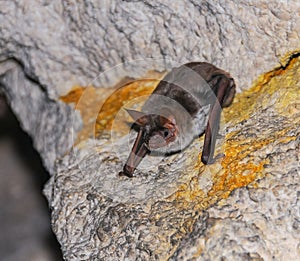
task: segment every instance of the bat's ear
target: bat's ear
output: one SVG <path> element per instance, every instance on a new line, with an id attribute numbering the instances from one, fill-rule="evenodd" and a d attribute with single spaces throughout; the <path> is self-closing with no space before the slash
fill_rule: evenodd
<path id="1" fill-rule="evenodd" d="M 141 126 L 143 126 L 148 123 L 149 119 L 145 113 L 130 109 L 126 109 L 125 107 L 125 109 L 131 117 L 135 122 L 136 123 Z"/>
<path id="2" fill-rule="evenodd" d="M 176 125 L 176 121 L 174 116 L 172 115 L 171 115 L 166 118 L 161 116 L 160 118 L 160 122 L 163 127 L 171 129 L 175 127 Z"/>

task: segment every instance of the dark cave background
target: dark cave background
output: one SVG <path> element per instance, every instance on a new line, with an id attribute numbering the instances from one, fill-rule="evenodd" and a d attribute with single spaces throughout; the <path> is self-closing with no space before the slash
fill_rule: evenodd
<path id="1" fill-rule="evenodd" d="M 51 229 L 50 222 L 50 214 L 46 199 L 42 194 L 42 190 L 45 183 L 49 178 L 49 175 L 43 166 L 40 158 L 38 154 L 34 149 L 30 138 L 21 128 L 17 120 L 7 104 L 4 96 L 0 94 L 0 227 L 1 231 L 0 244 L 0 256 L 2 261 L 30 261 L 56 261 L 63 260 L 59 245 Z"/>

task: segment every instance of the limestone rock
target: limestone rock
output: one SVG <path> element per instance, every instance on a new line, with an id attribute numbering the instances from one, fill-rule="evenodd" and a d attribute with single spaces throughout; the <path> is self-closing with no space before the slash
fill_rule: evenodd
<path id="1" fill-rule="evenodd" d="M 1 61 L 12 57 L 22 64 L 27 75 L 38 82 L 52 98 L 67 92 L 75 85 L 88 85 L 101 73 L 117 66 L 117 77 L 111 77 L 94 82 L 95 85 L 110 86 L 125 76 L 142 76 L 149 70 L 156 69 L 163 70 L 171 66 L 194 60 L 208 61 L 232 73 L 240 89 L 246 89 L 258 75 L 278 65 L 280 56 L 299 47 L 300 24 L 298 17 L 300 6 L 298 1 L 284 2 L 262 0 L 258 1 L 243 0 L 235 3 L 229 0 L 209 1 L 151 1 L 151 3 L 139 1 L 64 1 L 29 0 L 31 1 L 5 1 L 0 4 L 1 13 L 0 18 L 1 23 L 0 32 Z M 148 60 L 137 67 L 132 61 Z"/>
<path id="2" fill-rule="evenodd" d="M 222 0 L 212 3 L 208 1 L 151 1 L 151 3 L 139 1 L 106 1 L 92 2 L 88 0 L 80 1 L 55 1 L 31 0 L 29 1 L 1 1 L 0 6 L 0 75 L 6 74 L 6 62 L 15 63 L 24 74 L 24 82 L 30 80 L 36 87 L 31 87 L 31 92 L 44 92 L 46 97 L 55 102 L 60 95 L 68 93 L 75 85 L 87 86 L 91 83 L 96 86 L 108 87 L 113 85 L 125 76 L 143 77 L 148 70 L 164 70 L 187 61 L 197 60 L 210 62 L 232 74 L 236 80 L 238 89 L 247 89 L 256 77 L 274 67 L 286 63 L 278 58 L 299 48 L 300 26 L 298 16 L 300 4 L 297 0 L 288 3 L 262 0 L 258 1 L 243 0 L 237 3 L 227 0 Z M 18 103 L 16 97 L 12 95 L 8 97 L 13 105 L 19 107 L 14 111 L 22 111 L 27 117 L 18 116 L 26 130 L 32 135 L 37 148 L 41 152 L 47 146 L 39 137 L 34 125 L 29 129 L 25 127 L 26 122 L 32 122 L 39 112 L 36 107 L 29 106 L 30 102 Z M 57 155 L 43 156 L 47 168 L 52 172 L 54 158 L 60 156 L 70 148 L 70 146 L 56 146 Z M 12 79 L 0 83 L 7 89 L 17 89 L 18 83 Z M 39 131 L 43 139 L 50 140 L 52 136 L 51 130 L 53 123 L 50 127 Z M 61 106 L 61 113 L 70 114 L 70 110 Z M 54 125 L 58 126 L 59 118 Z"/>
<path id="3" fill-rule="evenodd" d="M 299 255 L 299 106 L 299 49 L 300 27 L 299 19 L 300 1 L 255 1 L 243 0 L 236 3 L 228 0 L 208 1 L 88 1 L 63 1 L 28 0 L 0 2 L 0 86 L 22 126 L 30 135 L 47 168 L 53 175 L 45 190 L 52 212 L 52 223 L 66 260 L 118 260 L 197 259 L 212 260 L 225 258 L 239 260 L 297 259 Z M 135 82 L 126 85 L 118 92 L 109 88 L 126 77 L 144 78 L 149 70 L 160 72 L 190 60 L 207 61 L 231 73 L 243 94 L 237 96 L 233 105 L 224 111 L 223 140 L 219 140 L 218 149 L 227 155 L 211 166 L 204 167 L 198 160 L 203 140 L 197 140 L 183 153 L 166 158 L 149 157 L 133 179 L 119 178 L 117 174 L 126 158 L 134 133 L 124 136 L 125 125 L 121 123 L 125 116 L 121 113 L 122 103 L 145 93 Z M 65 104 L 59 97 L 74 91 L 77 112 L 73 111 L 74 105 Z M 264 74 L 250 91 L 245 91 L 260 74 Z M 152 88 L 159 77 L 152 77 L 147 84 Z M 72 89 L 78 86 L 106 87 L 100 88 Z M 108 100 L 114 104 L 113 111 L 107 109 Z M 69 102 L 73 99 L 66 95 L 63 101 Z M 113 130 L 107 133 L 108 124 Z M 76 98 L 81 91 L 81 100 Z"/>
<path id="4" fill-rule="evenodd" d="M 22 127 L 33 139 L 34 146 L 40 154 L 47 170 L 52 174 L 55 172 L 54 167 L 55 160 L 60 157 L 65 153 L 67 148 L 71 148 L 73 141 L 72 135 L 74 131 L 79 130 L 81 126 L 81 120 L 78 114 L 69 106 L 61 102 L 49 99 L 47 95 L 35 81 L 28 78 L 19 64 L 12 60 L 9 60 L 1 63 L 1 70 L 6 72 L 0 76 L 0 85 L 6 96 L 14 113 L 17 115 Z"/>

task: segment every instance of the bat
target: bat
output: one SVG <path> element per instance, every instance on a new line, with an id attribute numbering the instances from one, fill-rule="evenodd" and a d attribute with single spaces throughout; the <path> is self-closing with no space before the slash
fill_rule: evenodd
<path id="1" fill-rule="evenodd" d="M 133 119 L 135 124 L 138 128 L 138 133 L 131 151 L 122 171 L 118 174 L 122 176 L 132 177 L 135 170 L 145 156 L 151 154 L 157 154 L 170 155 L 182 151 L 196 138 L 205 133 L 204 143 L 202 151 L 201 161 L 205 164 L 213 164 L 215 160 L 214 155 L 215 146 L 220 124 L 220 117 L 222 108 L 229 106 L 232 102 L 236 91 L 234 79 L 226 72 L 209 63 L 203 62 L 191 62 L 171 70 L 160 82 L 144 104 L 141 111 L 127 109 L 127 111 Z"/>

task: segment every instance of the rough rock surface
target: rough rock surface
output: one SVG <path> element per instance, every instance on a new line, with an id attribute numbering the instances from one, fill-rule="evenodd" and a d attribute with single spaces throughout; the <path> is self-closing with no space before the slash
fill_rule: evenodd
<path id="1" fill-rule="evenodd" d="M 165 158 L 147 157 L 133 179 L 118 176 L 118 172 L 122 167 L 133 141 L 130 135 L 113 140 L 107 135 L 101 135 L 99 139 L 84 141 L 58 163 L 57 174 L 52 177 L 45 191 L 52 208 L 53 229 L 62 245 L 66 260 L 192 260 L 196 258 L 203 260 L 283 260 L 296 260 L 299 256 L 299 187 L 300 105 L 298 99 L 300 92 L 300 59 L 296 57 L 290 60 L 285 69 L 279 69 L 267 74 L 249 91 L 237 96 L 234 104 L 224 112 L 224 126 L 221 133 L 226 134 L 225 143 L 219 142 L 218 148 L 227 156 L 210 166 L 203 166 L 199 161 L 199 149 L 202 145 L 201 139 L 194 142 L 185 152 Z M 112 136 L 120 129 L 111 131 Z M 249 185 L 239 190 L 233 189 Z"/>
<path id="2" fill-rule="evenodd" d="M 209 1 L 139 1 L 61 1 L 28 0 L 24 1 L 5 1 L 1 3 L 0 19 L 1 23 L 0 40 L 1 52 L 0 61 L 13 57 L 22 64 L 27 75 L 39 82 L 52 98 L 68 91 L 76 84 L 86 85 L 92 81 L 102 72 L 118 65 L 123 75 L 140 75 L 151 69 L 163 69 L 175 61 L 179 64 L 193 60 L 205 60 L 231 72 L 237 80 L 239 88 L 246 89 L 255 77 L 279 64 L 278 57 L 299 47 L 300 24 L 299 19 L 300 5 L 299 1 L 255 1 L 243 0 L 235 3 L 229 0 Z M 132 61 L 147 59 L 154 58 L 154 64 L 150 59 L 142 65 L 145 67 L 130 66 Z M 118 81 L 121 77 L 106 79 L 113 83 Z"/>
<path id="3" fill-rule="evenodd" d="M 67 260 L 128 259 L 192 259 L 217 260 L 223 258 L 238 260 L 281 259 L 297 259 L 299 254 L 299 102 L 298 61 L 279 58 L 286 53 L 296 53 L 299 49 L 300 27 L 299 19 L 300 1 L 240 1 L 236 3 L 228 0 L 210 1 L 79 1 L 59 1 L 31 0 L 27 1 L 1 1 L 0 9 L 0 85 L 23 127 L 31 136 L 47 168 L 53 175 L 45 191 L 53 212 L 53 228 L 62 246 L 64 256 Z M 72 133 L 81 127 L 81 119 L 69 106 L 58 100 L 59 96 L 67 93 L 76 85 L 86 86 L 90 84 L 99 87 L 111 87 L 125 76 L 142 77 L 149 70 L 161 71 L 190 60 L 208 61 L 230 72 L 236 80 L 239 90 L 246 90 L 258 76 L 274 67 L 283 66 L 258 84 L 259 88 L 235 100 L 232 111 L 224 114 L 227 119 L 223 131 L 226 136 L 226 142 L 222 147 L 227 156 L 212 166 L 204 168 L 197 161 L 201 140 L 197 140 L 186 152 L 149 164 L 155 168 L 140 170 L 138 179 L 130 180 L 118 179 L 115 174 L 120 168 L 127 149 L 126 140 L 117 138 L 113 145 L 104 135 L 96 141 L 89 139 L 82 142 L 72 151 L 64 156 L 73 144 Z M 286 67 L 292 70 L 285 79 L 280 77 Z M 232 190 L 250 184 L 254 184 L 235 191 L 227 198 Z"/>
<path id="4" fill-rule="evenodd" d="M 70 148 L 73 142 L 72 135 L 73 131 L 78 130 L 81 125 L 81 121 L 78 114 L 71 109 L 71 107 L 58 101 L 51 100 L 38 84 L 32 80 L 27 78 L 21 66 L 10 60 L 1 63 L 1 70 L 5 72 L 4 74 L 0 76 L 0 84 L 14 112 L 20 121 L 22 128 L 33 137 L 34 146 L 40 154 L 43 160 L 45 166 L 50 173 L 54 173 L 54 163 L 56 159 L 60 157 L 65 153 L 67 148 Z M 74 128 L 70 128 L 71 123 Z"/>
<path id="5" fill-rule="evenodd" d="M 0 75 L 7 74 L 7 62 L 17 66 L 21 72 L 24 84 L 29 85 L 32 94 L 38 103 L 47 106 L 60 95 L 67 93 L 75 85 L 86 86 L 91 83 L 97 86 L 112 86 L 124 76 L 142 76 L 149 70 L 157 69 L 162 70 L 171 66 L 193 60 L 208 61 L 230 72 L 236 78 L 238 89 L 246 89 L 257 76 L 281 63 L 279 56 L 299 48 L 300 23 L 298 17 L 300 10 L 300 1 L 279 2 L 275 1 L 252 1 L 244 0 L 237 3 L 228 0 L 210 1 L 153 1 L 149 2 L 135 1 L 63 1 L 27 0 L 25 1 L 1 1 L 0 6 Z M 36 124 L 26 128 L 26 122 L 36 122 L 36 115 L 40 113 L 41 106 L 28 106 L 33 101 L 25 96 L 21 104 L 17 95 L 10 95 L 9 98 L 15 111 L 24 127 L 34 138 L 36 146 L 43 155 L 45 164 L 52 173 L 54 158 L 61 155 L 70 148 L 70 144 L 58 140 L 69 140 L 69 136 L 52 129 L 60 123 L 62 118 L 69 118 L 70 111 L 62 105 L 58 105 L 61 117 L 56 117 L 56 123 L 49 122 L 49 128 L 36 128 Z M 1 81 L 1 85 L 8 89 L 22 90 L 17 79 L 10 77 L 5 81 Z M 55 141 L 46 144 L 43 139 L 50 140 L 54 132 L 59 133 L 56 148 L 52 148 Z M 46 147 L 50 148 L 50 156 L 42 150 Z"/>

